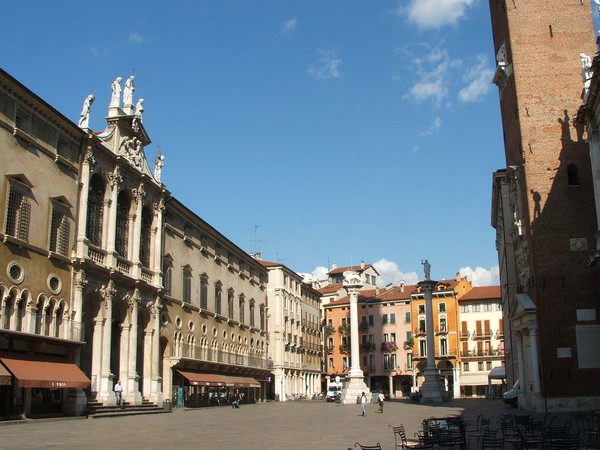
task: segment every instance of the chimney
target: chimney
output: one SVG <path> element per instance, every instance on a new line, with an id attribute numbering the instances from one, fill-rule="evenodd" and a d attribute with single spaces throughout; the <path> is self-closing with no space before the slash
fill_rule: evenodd
<path id="1" fill-rule="evenodd" d="M 404 292 L 405 284 L 405 280 L 400 280 L 399 282 L 400 292 Z"/>
<path id="2" fill-rule="evenodd" d="M 337 264 L 332 264 L 331 270 L 337 269 Z"/>
<path id="3" fill-rule="evenodd" d="M 360 264 L 361 269 L 364 269 L 365 267 L 365 262 L 363 261 L 361 261 L 361 266 Z"/>

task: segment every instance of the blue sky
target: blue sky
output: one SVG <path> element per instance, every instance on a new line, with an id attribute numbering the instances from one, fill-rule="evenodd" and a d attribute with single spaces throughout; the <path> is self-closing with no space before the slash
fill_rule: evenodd
<path id="1" fill-rule="evenodd" d="M 496 284 L 498 262 L 490 216 L 492 172 L 505 166 L 497 88 L 491 83 L 495 63 L 487 0 L 433 0 L 207 1 L 51 2 L 40 1 L 12 2 L 0 31 L 2 68 L 76 123 L 86 95 L 95 94 L 89 125 L 95 130 L 104 130 L 112 80 L 135 74 L 135 99 L 144 98 L 144 124 L 153 142 L 146 149 L 147 160 L 154 161 L 158 146 L 166 159 L 161 178 L 171 193 L 245 251 L 262 253 L 264 259 L 281 262 L 297 272 L 319 274 L 332 265 L 376 263 L 385 284 L 403 279 L 411 283 L 422 277 L 421 259 L 427 258 L 432 265 L 432 278 L 452 278 L 459 270 L 480 285 Z"/>

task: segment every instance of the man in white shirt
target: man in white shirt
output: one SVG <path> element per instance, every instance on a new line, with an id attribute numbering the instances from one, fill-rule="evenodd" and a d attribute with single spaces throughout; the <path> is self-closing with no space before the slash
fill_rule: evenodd
<path id="1" fill-rule="evenodd" d="M 116 403 L 118 406 L 119 404 L 121 408 L 124 408 L 123 401 L 123 387 L 119 379 L 114 387 L 114 389 L 116 397 Z"/>

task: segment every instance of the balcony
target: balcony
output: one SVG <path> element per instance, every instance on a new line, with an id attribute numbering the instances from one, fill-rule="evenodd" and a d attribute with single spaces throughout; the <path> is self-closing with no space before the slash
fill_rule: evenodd
<path id="1" fill-rule="evenodd" d="M 385 353 L 393 353 L 397 351 L 398 347 L 395 341 L 385 341 L 387 342 L 382 342 L 381 346 L 381 350 Z"/>
<path id="2" fill-rule="evenodd" d="M 351 324 L 343 323 L 338 328 L 339 333 L 343 335 L 349 335 L 351 330 L 350 325 Z"/>
<path id="3" fill-rule="evenodd" d="M 362 331 L 368 331 L 369 326 L 368 322 L 364 321 L 366 322 L 361 322 L 359 325 L 359 330 Z"/>
<path id="4" fill-rule="evenodd" d="M 448 332 L 447 328 L 445 327 L 435 328 L 435 334 L 438 335 L 447 334 Z"/>
<path id="5" fill-rule="evenodd" d="M 468 340 L 470 335 L 469 331 L 460 331 L 459 336 L 461 341 L 466 340 Z"/>
<path id="6" fill-rule="evenodd" d="M 426 330 L 424 329 L 417 329 L 415 333 L 416 336 L 425 336 L 426 334 Z"/>
<path id="7" fill-rule="evenodd" d="M 491 339 L 492 335 L 491 331 L 487 330 L 483 331 L 480 330 L 478 331 L 473 332 L 472 339 L 475 340 L 486 340 Z"/>
<path id="8" fill-rule="evenodd" d="M 504 349 L 492 349 L 490 350 L 466 351 L 461 351 L 461 357 L 465 359 L 496 359 L 504 356 Z"/>
<path id="9" fill-rule="evenodd" d="M 375 343 L 369 342 L 361 344 L 360 349 L 360 351 L 365 352 L 370 352 L 375 351 L 376 347 Z"/>
<path id="10" fill-rule="evenodd" d="M 328 336 L 334 333 L 335 333 L 335 328 L 331 325 L 329 325 L 325 327 L 324 331 L 326 336 Z"/>
<path id="11" fill-rule="evenodd" d="M 260 358 L 212 349 L 186 344 L 182 344 L 180 348 L 175 348 L 175 358 L 190 359 L 198 361 L 229 364 L 240 366 L 258 368 L 267 368 L 267 363 L 266 359 Z"/>
<path id="12" fill-rule="evenodd" d="M 342 344 L 342 345 L 339 346 L 339 352 L 345 354 L 350 353 L 350 347 L 351 346 Z"/>

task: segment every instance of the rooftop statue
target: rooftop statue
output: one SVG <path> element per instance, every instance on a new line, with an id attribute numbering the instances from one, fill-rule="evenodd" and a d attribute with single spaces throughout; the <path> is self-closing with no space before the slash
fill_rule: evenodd
<path id="1" fill-rule="evenodd" d="M 126 81 L 123 93 L 123 106 L 126 114 L 131 114 L 133 109 L 133 92 L 135 91 L 134 80 L 135 78 L 132 74 Z"/>
<path id="2" fill-rule="evenodd" d="M 423 259 L 421 264 L 424 266 L 424 270 L 425 280 L 429 280 L 431 279 L 430 277 L 431 265 L 426 258 L 424 261 Z"/>
<path id="3" fill-rule="evenodd" d="M 116 107 L 116 108 L 120 107 L 121 92 L 121 88 L 120 83 L 123 79 L 121 77 L 117 77 L 112 83 L 111 87 L 112 93 L 111 99 L 110 101 L 109 108 Z"/>
<path id="4" fill-rule="evenodd" d="M 95 98 L 93 94 L 89 94 L 84 101 L 82 111 L 80 115 L 79 123 L 78 124 L 80 128 L 84 129 L 89 128 L 89 119 L 91 108 L 91 104 L 94 102 Z"/>

